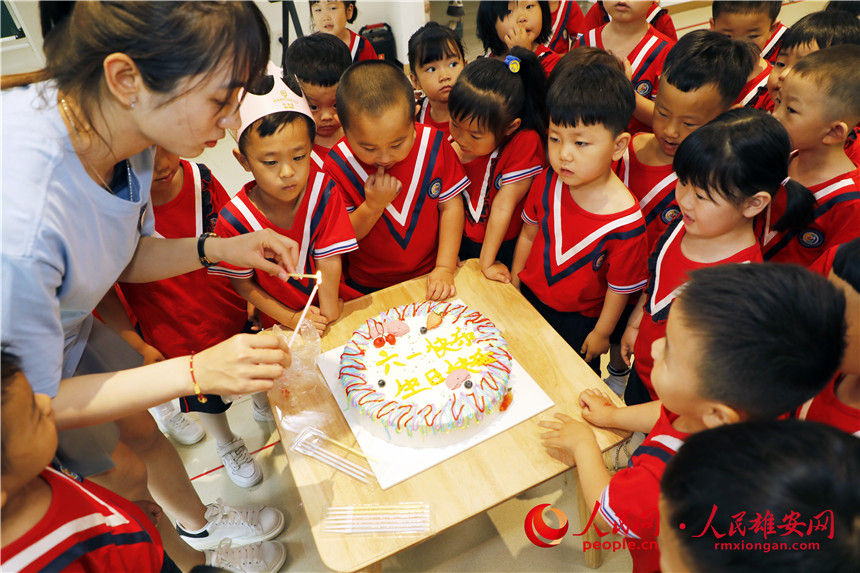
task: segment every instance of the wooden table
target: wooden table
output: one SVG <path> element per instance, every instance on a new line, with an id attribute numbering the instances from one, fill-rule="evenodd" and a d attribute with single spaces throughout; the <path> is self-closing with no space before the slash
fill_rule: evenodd
<path id="1" fill-rule="evenodd" d="M 371 567 L 387 557 L 430 537 L 561 473 L 569 468 L 546 454 L 540 442 L 537 419 L 561 412 L 579 416 L 578 396 L 583 390 L 604 385 L 582 360 L 543 319 L 513 286 L 487 280 L 482 276 L 477 259 L 471 259 L 455 275 L 456 297 L 487 315 L 503 331 L 513 355 L 554 401 L 555 407 L 417 475 L 384 491 L 374 482 L 368 486 L 316 460 L 289 450 L 296 433 L 279 425 L 279 433 L 322 560 L 330 568 L 336 571 L 350 572 Z M 425 501 L 430 504 L 432 528 L 428 533 L 414 537 L 336 535 L 322 532 L 322 520 L 327 507 L 364 504 L 392 504 L 406 501 Z M 354 332 L 366 319 L 392 307 L 425 299 L 427 278 L 421 277 L 346 303 L 342 316 L 322 338 L 322 352 L 345 344 Z M 354 437 L 334 398 L 321 386 L 319 390 L 305 395 L 299 404 L 273 392 L 269 396 L 286 416 L 309 411 L 322 413 L 326 422 L 320 429 L 336 440 L 358 448 Z M 607 430 L 597 430 L 597 438 L 602 451 L 618 445 L 628 435 Z"/>

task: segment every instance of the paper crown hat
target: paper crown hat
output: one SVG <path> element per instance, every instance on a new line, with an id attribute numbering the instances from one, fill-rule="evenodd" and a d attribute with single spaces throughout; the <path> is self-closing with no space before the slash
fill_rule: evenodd
<path id="1" fill-rule="evenodd" d="M 290 111 L 304 114 L 313 121 L 313 116 L 307 102 L 303 96 L 292 91 L 282 80 L 283 71 L 272 62 L 268 63 L 267 72 L 273 79 L 273 86 L 269 92 L 261 95 L 256 95 L 248 91 L 242 94 L 243 98 L 239 109 L 240 119 L 240 127 L 237 138 L 253 123 L 264 116 L 279 112 Z"/>

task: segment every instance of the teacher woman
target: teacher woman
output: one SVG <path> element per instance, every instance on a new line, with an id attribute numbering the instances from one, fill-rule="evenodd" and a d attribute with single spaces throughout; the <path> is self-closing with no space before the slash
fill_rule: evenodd
<path id="1" fill-rule="evenodd" d="M 180 396 L 198 393 L 230 395 L 266 391 L 289 363 L 289 351 L 276 336 L 240 334 L 200 353 L 117 372 L 111 344 L 102 344 L 104 326 L 94 322 L 91 312 L 116 281 L 147 282 L 175 276 L 220 261 L 285 277 L 299 256 L 296 243 L 269 230 L 232 238 L 156 239 L 149 196 L 155 144 L 183 157 L 195 157 L 238 125 L 239 89 L 263 71 L 269 58 L 269 34 L 262 15 L 252 2 L 80 2 L 61 16 L 45 38 L 46 67 L 36 83 L 2 91 L 2 341 L 5 349 L 17 355 L 34 391 L 51 396 L 60 436 L 59 458 L 75 470 L 131 499 L 146 500 L 150 493 L 183 530 L 178 533 L 164 518 L 160 528 L 167 552 L 183 570 L 204 561 L 204 554 L 189 546 L 212 548 L 225 536 L 239 542 L 261 541 L 277 534 L 284 525 L 283 514 L 271 508 L 235 509 L 220 505 L 203 506 L 174 450 L 145 409 Z M 223 555 L 207 554 L 207 562 L 229 563 L 231 548 L 220 548 Z M 259 559 L 277 560 L 272 544 L 263 546 Z"/>

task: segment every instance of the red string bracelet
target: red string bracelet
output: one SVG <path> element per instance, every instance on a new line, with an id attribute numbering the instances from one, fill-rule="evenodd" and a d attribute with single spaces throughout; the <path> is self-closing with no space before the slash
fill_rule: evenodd
<path id="1" fill-rule="evenodd" d="M 193 385 L 194 391 L 200 403 L 205 403 L 209 400 L 202 392 L 200 387 L 196 380 L 194 373 L 194 369 L 193 362 L 194 353 L 191 353 L 189 360 L 189 365 L 191 378 Z"/>

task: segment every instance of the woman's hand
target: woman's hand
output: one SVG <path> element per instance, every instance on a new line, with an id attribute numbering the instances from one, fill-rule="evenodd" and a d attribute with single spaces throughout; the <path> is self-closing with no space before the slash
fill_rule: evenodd
<path id="1" fill-rule="evenodd" d="M 286 274 L 295 272 L 298 264 L 299 246 L 296 242 L 269 229 L 259 231 L 228 238 L 211 238 L 205 242 L 204 247 L 208 260 L 223 261 L 235 266 L 247 268 L 256 268 L 285 281 L 289 278 Z"/>
<path id="2" fill-rule="evenodd" d="M 281 376 L 290 365 L 290 352 L 284 339 L 269 332 L 262 332 L 258 334 L 239 334 L 194 356 L 194 374 L 202 392 L 206 394 L 233 395 L 267 391 L 272 387 L 273 381 Z"/>

